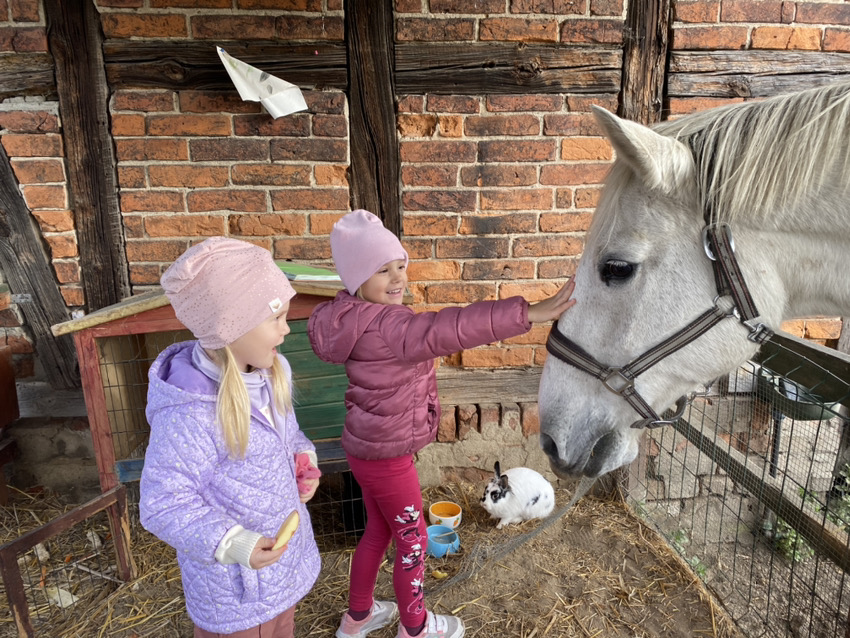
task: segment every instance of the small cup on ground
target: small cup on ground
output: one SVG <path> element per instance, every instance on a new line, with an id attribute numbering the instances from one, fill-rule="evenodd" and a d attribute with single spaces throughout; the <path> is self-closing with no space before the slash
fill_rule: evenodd
<path id="1" fill-rule="evenodd" d="M 442 525 L 432 525 L 427 527 L 426 531 L 428 536 L 426 552 L 432 556 L 439 558 L 449 554 L 453 554 L 457 552 L 459 548 L 460 542 L 457 532 L 446 526 Z"/>
<path id="2" fill-rule="evenodd" d="M 452 529 L 457 528 L 461 521 L 462 515 L 462 508 L 456 503 L 449 501 L 440 501 L 432 504 L 429 508 L 429 520 L 432 525 L 444 525 Z"/>

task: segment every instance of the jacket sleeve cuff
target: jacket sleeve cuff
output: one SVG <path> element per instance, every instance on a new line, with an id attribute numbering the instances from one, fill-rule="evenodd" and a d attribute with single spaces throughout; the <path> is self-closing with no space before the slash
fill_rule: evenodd
<path id="1" fill-rule="evenodd" d="M 318 458 L 316 452 L 308 449 L 303 451 L 299 452 L 299 454 L 306 454 L 312 466 L 318 468 Z"/>
<path id="2" fill-rule="evenodd" d="M 233 564 L 237 563 L 249 569 L 253 569 L 250 564 L 250 560 L 251 554 L 257 543 L 262 538 L 262 534 L 246 530 L 242 526 L 237 524 L 228 531 L 222 539 L 217 548 L 215 553 L 215 557 L 218 562 L 222 564 Z"/>

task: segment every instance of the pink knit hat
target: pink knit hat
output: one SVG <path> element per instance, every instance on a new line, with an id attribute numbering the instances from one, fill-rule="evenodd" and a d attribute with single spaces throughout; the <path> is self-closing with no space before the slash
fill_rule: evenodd
<path id="1" fill-rule="evenodd" d="M 243 241 L 222 237 L 212 237 L 188 249 L 162 274 L 161 283 L 178 319 L 193 333 L 203 347 L 216 350 L 233 342 L 279 311 L 282 306 L 296 294 L 285 275 L 277 266 L 268 250 Z"/>
<path id="2" fill-rule="evenodd" d="M 349 293 L 354 295 L 359 288 L 364 283 L 383 266 L 392 261 L 403 259 L 407 265 L 408 255 L 397 237 L 390 231 L 384 227 L 380 219 L 367 210 L 356 210 L 347 214 L 335 223 L 330 234 L 331 249 L 337 272 Z"/>

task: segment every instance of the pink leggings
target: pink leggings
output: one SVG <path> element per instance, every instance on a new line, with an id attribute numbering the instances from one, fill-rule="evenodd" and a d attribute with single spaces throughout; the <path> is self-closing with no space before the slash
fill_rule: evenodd
<path id="1" fill-rule="evenodd" d="M 414 628 L 425 622 L 424 586 L 425 550 L 427 542 L 425 522 L 422 513 L 421 490 L 412 455 L 389 459 L 365 460 L 347 456 L 348 462 L 354 476 L 361 488 L 367 515 L 366 528 L 352 558 L 349 607 L 355 611 L 364 611 L 371 608 L 378 571 L 390 542 L 395 540 L 396 550 L 393 575 L 393 584 L 402 624 Z"/>

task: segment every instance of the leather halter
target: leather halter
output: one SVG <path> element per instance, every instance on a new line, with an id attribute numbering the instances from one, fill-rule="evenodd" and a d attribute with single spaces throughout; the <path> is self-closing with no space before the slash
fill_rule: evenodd
<path id="1" fill-rule="evenodd" d="M 599 379 L 608 390 L 623 397 L 642 418 L 631 424 L 632 428 L 654 428 L 673 423 L 681 417 L 689 400 L 685 395 L 676 400 L 675 413 L 665 418 L 660 417 L 634 387 L 635 378 L 660 361 L 693 341 L 724 319 L 734 317 L 749 330 L 748 339 L 759 344 L 768 340 L 774 334 L 770 328 L 758 321 L 759 313 L 747 287 L 734 253 L 734 247 L 730 226 L 724 223 L 712 223 L 705 226 L 702 233 L 704 249 L 708 258 L 712 260 L 718 295 L 713 306 L 676 333 L 621 367 L 604 365 L 571 340 L 565 337 L 557 328 L 557 320 L 552 326 L 546 345 L 547 351 L 560 360 Z"/>

